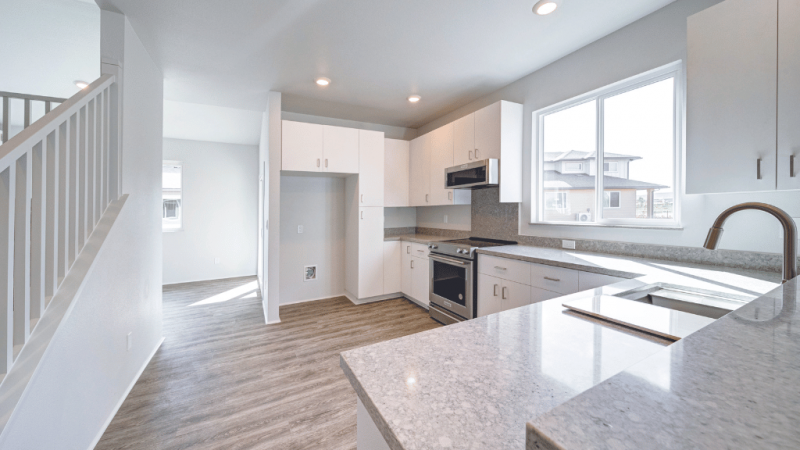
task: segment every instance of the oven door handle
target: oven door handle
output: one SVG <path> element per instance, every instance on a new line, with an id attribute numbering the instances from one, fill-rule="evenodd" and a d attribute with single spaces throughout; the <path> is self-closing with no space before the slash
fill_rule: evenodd
<path id="1" fill-rule="evenodd" d="M 467 265 L 472 263 L 470 262 L 460 261 L 455 259 L 447 258 L 432 254 L 429 254 L 429 258 L 433 259 L 433 260 L 448 264 L 463 265 L 461 266 Z"/>

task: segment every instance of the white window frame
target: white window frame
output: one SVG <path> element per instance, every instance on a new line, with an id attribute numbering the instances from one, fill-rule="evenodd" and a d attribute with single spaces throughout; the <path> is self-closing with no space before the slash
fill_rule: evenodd
<path id="1" fill-rule="evenodd" d="M 550 194 L 557 195 L 563 195 L 564 199 L 563 204 L 563 208 L 547 208 L 545 207 L 547 211 L 557 211 L 563 213 L 568 209 L 569 201 L 569 191 L 556 191 L 552 192 L 548 192 L 544 195 Z M 547 203 L 544 200 L 543 203 Z"/>
<path id="2" fill-rule="evenodd" d="M 621 208 L 622 199 L 621 192 L 622 191 L 616 190 L 608 190 L 604 192 L 604 209 L 617 209 Z M 612 194 L 613 193 L 617 193 L 618 195 L 618 206 L 611 206 L 611 201 L 610 194 Z M 605 206 L 605 195 L 608 194 L 609 196 L 609 206 Z"/>
<path id="3" fill-rule="evenodd" d="M 606 163 L 604 163 L 604 169 L 606 164 L 610 165 L 609 166 L 609 170 L 604 170 L 604 173 L 619 173 L 619 161 L 610 161 Z M 615 167 L 613 170 L 611 169 L 612 165 Z"/>
<path id="4" fill-rule="evenodd" d="M 530 224 L 566 225 L 573 226 L 633 226 L 639 228 L 681 228 L 682 161 L 683 145 L 683 128 L 685 113 L 685 72 L 682 60 L 674 62 L 604 87 L 533 112 L 532 117 L 532 147 L 531 170 L 531 211 Z M 604 191 L 604 176 L 595 176 L 595 183 L 595 222 L 587 223 L 544 220 L 544 180 L 542 174 L 544 155 L 544 117 L 596 99 L 596 110 L 597 156 L 594 160 L 596 174 L 604 174 L 604 138 L 604 100 L 631 91 L 665 80 L 674 78 L 673 117 L 673 181 L 674 203 L 673 219 L 621 219 L 603 218 L 604 196 L 596 194 Z M 536 163 L 542 161 L 541 166 Z"/>
<path id="5" fill-rule="evenodd" d="M 185 226 L 184 221 L 184 214 L 185 204 L 183 192 L 185 183 L 184 182 L 184 173 L 185 165 L 182 161 L 170 160 L 162 160 L 162 178 L 163 176 L 163 165 L 177 165 L 181 167 L 181 195 L 180 202 L 181 200 L 180 222 L 180 226 L 176 228 L 164 228 L 163 223 L 163 211 L 162 214 L 162 232 L 168 233 L 171 232 L 183 231 Z M 162 199 L 161 204 L 163 209 L 163 180 L 162 183 Z"/>

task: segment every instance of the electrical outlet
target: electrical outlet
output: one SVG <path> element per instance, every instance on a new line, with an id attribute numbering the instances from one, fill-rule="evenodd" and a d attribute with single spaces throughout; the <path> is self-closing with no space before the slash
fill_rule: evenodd
<path id="1" fill-rule="evenodd" d="M 573 240 L 562 240 L 562 247 L 566 249 L 573 249 L 573 251 L 576 247 L 576 242 Z"/>
<path id="2" fill-rule="evenodd" d="M 297 233 L 300 234 L 302 234 L 304 230 L 304 229 L 303 225 L 298 225 L 297 229 Z"/>
<path id="3" fill-rule="evenodd" d="M 130 351 L 132 348 L 132 332 L 129 332 L 127 335 L 127 351 Z"/>
<path id="4" fill-rule="evenodd" d="M 448 215 L 444 215 L 444 223 L 448 223 Z"/>
<path id="5" fill-rule="evenodd" d="M 220 264 L 220 258 L 215 258 L 214 261 L 215 264 Z"/>

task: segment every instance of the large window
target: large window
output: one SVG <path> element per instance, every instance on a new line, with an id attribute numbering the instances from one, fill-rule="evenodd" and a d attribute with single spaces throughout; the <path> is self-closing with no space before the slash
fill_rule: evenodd
<path id="1" fill-rule="evenodd" d="M 176 231 L 182 229 L 182 163 L 173 161 L 164 161 L 162 165 L 162 227 L 163 231 Z"/>
<path id="2" fill-rule="evenodd" d="M 606 225 L 678 226 L 677 196 L 679 157 L 679 96 L 682 65 L 677 62 L 536 112 L 533 117 L 536 136 L 533 143 L 537 163 L 532 190 L 531 222 L 562 223 L 590 223 Z"/>

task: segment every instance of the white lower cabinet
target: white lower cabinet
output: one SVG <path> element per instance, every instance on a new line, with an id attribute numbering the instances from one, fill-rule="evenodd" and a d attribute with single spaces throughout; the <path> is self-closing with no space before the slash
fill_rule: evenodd
<path id="1" fill-rule="evenodd" d="M 411 262 L 413 257 L 411 255 L 411 242 L 401 242 L 401 256 L 402 260 L 401 277 L 401 292 L 407 296 L 412 296 L 412 266 Z"/>
<path id="2" fill-rule="evenodd" d="M 358 290 L 356 294 L 359 299 L 384 295 L 384 269 L 383 265 L 384 259 L 383 248 L 375 244 L 383 240 L 384 224 L 383 207 L 363 207 L 359 209 L 358 254 Z"/>
<path id="3" fill-rule="evenodd" d="M 535 287 L 530 287 L 530 304 L 532 304 L 559 297 L 565 295 L 563 294 L 546 290 Z"/>
<path id="4" fill-rule="evenodd" d="M 383 294 L 385 295 L 402 292 L 402 243 L 399 241 L 386 241 L 383 247 L 383 265 L 384 275 Z"/>
<path id="5" fill-rule="evenodd" d="M 484 274 L 478 274 L 478 290 L 479 294 L 478 309 L 478 317 L 483 316 L 531 304 L 531 287 L 526 285 Z M 562 295 L 555 293 L 550 293 L 554 296 Z"/>
<path id="6" fill-rule="evenodd" d="M 411 256 L 411 297 L 427 306 L 429 303 L 429 288 L 430 284 L 429 271 L 429 260 L 414 256 Z"/>

